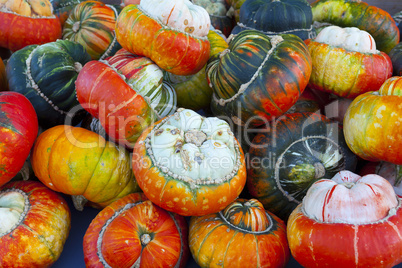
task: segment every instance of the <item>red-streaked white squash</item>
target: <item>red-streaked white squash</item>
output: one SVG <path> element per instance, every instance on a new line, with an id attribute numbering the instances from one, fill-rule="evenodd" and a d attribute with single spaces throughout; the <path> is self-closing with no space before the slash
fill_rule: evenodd
<path id="1" fill-rule="evenodd" d="M 304 267 L 392 267 L 402 262 L 402 220 L 401 201 L 395 193 L 390 183 L 380 175 L 370 174 L 362 177 L 349 171 L 345 170 L 339 172 L 330 180 L 325 179 L 318 181 L 312 185 L 302 203 L 290 215 L 287 227 L 287 235 L 291 252 L 294 258 Z"/>

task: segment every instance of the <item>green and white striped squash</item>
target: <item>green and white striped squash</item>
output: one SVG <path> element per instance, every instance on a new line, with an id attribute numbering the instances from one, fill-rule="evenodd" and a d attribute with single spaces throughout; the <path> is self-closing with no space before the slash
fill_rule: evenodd
<path id="1" fill-rule="evenodd" d="M 120 49 L 113 57 L 109 57 L 104 63 L 112 67 L 121 75 L 128 85 L 143 97 L 161 118 L 172 114 L 176 111 L 177 101 L 177 96 L 173 87 L 167 82 L 163 80 L 163 71 L 152 61 L 147 57 L 135 55 L 124 49 Z"/>

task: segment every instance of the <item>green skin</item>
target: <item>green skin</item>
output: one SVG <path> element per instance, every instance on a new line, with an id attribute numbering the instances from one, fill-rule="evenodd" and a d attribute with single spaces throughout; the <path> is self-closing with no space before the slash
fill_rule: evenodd
<path id="1" fill-rule="evenodd" d="M 399 42 L 400 34 L 397 26 L 390 14 L 374 6 L 370 6 L 366 3 L 358 1 L 349 0 L 318 0 L 311 4 L 312 8 L 313 16 L 314 21 L 330 23 L 342 27 L 356 27 L 371 34 L 376 41 L 377 49 L 386 53 L 389 53 L 392 48 Z"/>
<path id="2" fill-rule="evenodd" d="M 393 75 L 396 76 L 402 76 L 402 43 L 400 43 L 394 47 L 390 52 L 389 54 L 388 54 L 392 62 L 393 68 Z"/>

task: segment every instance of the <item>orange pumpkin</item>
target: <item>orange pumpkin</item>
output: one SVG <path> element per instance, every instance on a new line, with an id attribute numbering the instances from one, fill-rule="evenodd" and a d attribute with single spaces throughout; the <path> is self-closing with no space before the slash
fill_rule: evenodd
<path id="1" fill-rule="evenodd" d="M 170 213 L 153 204 L 141 193 L 134 193 L 126 196 L 109 205 L 98 214 L 91 223 L 86 232 L 83 240 L 84 256 L 86 267 L 177 267 L 184 268 L 189 256 L 188 241 L 188 227 L 185 218 L 176 214 Z"/>
<path id="2" fill-rule="evenodd" d="M 34 44 L 43 44 L 55 41 L 61 38 L 62 30 L 61 24 L 58 18 L 53 13 L 52 6 L 48 0 L 25 1 L 21 0 L 8 0 L 0 2 L 0 47 L 4 47 L 14 51 L 18 50 L 26 46 Z"/>
<path id="3" fill-rule="evenodd" d="M 401 201 L 396 195 L 390 183 L 379 175 L 371 174 L 362 177 L 349 171 L 344 170 L 335 175 L 331 180 L 325 179 L 315 182 L 310 188 L 302 203 L 291 213 L 287 225 L 287 235 L 291 252 L 294 258 L 304 267 L 377 267 L 392 267 L 402 262 L 402 239 L 401 235 L 402 229 L 402 218 Z"/>
<path id="4" fill-rule="evenodd" d="M 396 76 L 386 80 L 378 91 L 368 92 L 356 97 L 349 106 L 346 112 L 343 123 L 344 129 L 345 139 L 351 151 L 363 159 L 371 161 L 384 161 L 391 162 L 398 165 L 402 164 L 402 145 L 400 141 L 402 129 L 400 123 L 400 119 L 402 116 L 402 110 L 400 107 L 402 100 L 402 77 Z"/>
<path id="5" fill-rule="evenodd" d="M 125 149 L 105 140 L 104 138 L 93 132 L 79 127 L 73 127 L 66 125 L 60 125 L 51 128 L 40 134 L 35 143 L 31 156 L 32 167 L 36 177 L 52 190 L 74 196 L 73 200 L 76 208 L 82 211 L 84 202 L 89 201 L 89 204 L 96 207 L 104 207 L 116 200 L 128 194 L 139 190 L 137 184 L 130 168 L 129 155 Z"/>
<path id="6" fill-rule="evenodd" d="M 149 0 L 141 1 L 141 5 L 128 5 L 121 12 L 117 19 L 116 26 L 116 36 L 118 41 L 122 47 L 134 54 L 148 57 L 157 64 L 160 68 L 177 75 L 189 75 L 194 74 L 201 70 L 208 60 L 210 52 L 210 44 L 207 36 L 210 26 L 210 19 L 206 10 L 193 4 L 189 0 L 164 1 Z"/>
<path id="7" fill-rule="evenodd" d="M 199 217 L 192 217 L 190 221 L 189 243 L 191 252 L 196 262 L 202 267 L 214 267 L 218 266 L 225 267 L 285 267 L 289 260 L 290 254 L 286 234 L 286 227 L 284 222 L 271 213 L 265 210 L 262 204 L 257 199 L 238 199 L 231 204 L 222 211 L 215 213 Z"/>
<path id="8" fill-rule="evenodd" d="M 205 118 L 191 110 L 179 109 L 176 113 L 159 121 L 144 131 L 134 146 L 132 160 L 133 171 L 140 187 L 148 198 L 157 205 L 169 211 L 186 216 L 199 216 L 217 212 L 223 209 L 238 197 L 245 185 L 246 179 L 246 170 L 243 151 L 226 122 L 217 118 Z"/>

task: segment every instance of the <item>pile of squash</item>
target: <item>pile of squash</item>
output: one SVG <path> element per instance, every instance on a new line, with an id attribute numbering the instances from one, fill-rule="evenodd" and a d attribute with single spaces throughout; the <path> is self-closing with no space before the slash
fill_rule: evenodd
<path id="1" fill-rule="evenodd" d="M 49 267 L 58 260 L 71 230 L 71 209 L 82 211 L 89 207 L 99 211 L 86 230 L 82 243 L 85 267 L 187 267 L 190 257 L 201 267 L 286 267 L 291 257 L 303 267 L 394 267 L 402 262 L 402 144 L 402 45 L 399 41 L 402 24 L 402 11 L 392 15 L 381 9 L 358 0 L 317 0 L 311 4 L 305 0 L 128 0 L 119 3 L 91 0 L 0 0 L 0 267 Z M 71 197 L 72 207 L 65 199 Z"/>

